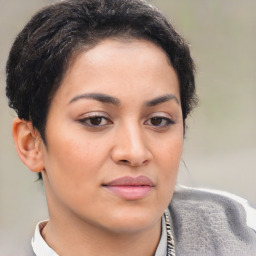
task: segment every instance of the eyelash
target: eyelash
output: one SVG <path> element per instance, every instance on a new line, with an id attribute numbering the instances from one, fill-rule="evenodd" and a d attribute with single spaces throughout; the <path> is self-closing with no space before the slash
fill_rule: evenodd
<path id="1" fill-rule="evenodd" d="M 93 115 L 88 116 L 79 120 L 78 121 L 84 125 L 91 128 L 103 128 L 109 125 L 113 124 L 113 123 L 110 119 L 105 116 L 97 114 L 93 114 Z M 147 126 L 151 126 L 156 129 L 162 129 L 167 128 L 171 125 L 175 124 L 175 122 L 170 118 L 165 117 L 158 115 L 159 116 L 154 116 L 148 119 L 143 123 L 147 125 Z M 160 123 L 158 124 L 152 124 L 153 119 L 155 121 L 160 121 Z M 99 121 L 99 123 L 97 124 L 93 124 L 92 121 Z M 106 121 L 102 124 L 99 124 L 104 120 Z M 148 123 L 151 122 L 151 124 Z M 164 123 L 164 124 L 161 123 L 165 122 Z"/>
<path id="2" fill-rule="evenodd" d="M 96 127 L 94 128 L 98 128 L 108 125 L 113 124 L 113 122 L 108 118 L 104 116 L 96 114 L 92 115 L 91 115 L 87 117 L 80 119 L 79 122 L 86 126 L 93 128 Z M 92 124 L 92 120 L 97 121 L 98 118 L 98 122 L 100 118 L 100 123 L 103 119 L 104 120 L 108 123 L 104 124 Z M 88 123 L 89 122 L 91 123 Z"/>
<path id="3" fill-rule="evenodd" d="M 160 121 L 160 124 L 155 125 L 152 126 L 155 128 L 166 128 L 170 126 L 171 125 L 175 124 L 175 122 L 170 118 L 165 117 L 161 116 L 156 116 L 152 117 L 145 122 L 146 123 L 150 121 L 151 121 L 151 124 L 153 120 L 158 121 Z M 161 124 L 164 120 L 165 123 L 163 124 Z"/>

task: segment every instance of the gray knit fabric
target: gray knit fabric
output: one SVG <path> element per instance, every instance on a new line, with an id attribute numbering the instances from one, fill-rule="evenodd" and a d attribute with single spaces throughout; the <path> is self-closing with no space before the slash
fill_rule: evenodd
<path id="1" fill-rule="evenodd" d="M 246 213 L 244 207 L 234 200 L 222 195 L 206 192 L 199 191 L 194 189 L 178 189 L 175 192 L 169 208 L 171 215 L 174 235 L 176 255 L 179 256 L 256 256 L 256 233 L 246 225 Z"/>

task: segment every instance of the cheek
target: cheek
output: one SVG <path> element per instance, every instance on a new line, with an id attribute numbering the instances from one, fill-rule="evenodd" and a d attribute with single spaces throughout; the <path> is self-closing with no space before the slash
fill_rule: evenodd
<path id="1" fill-rule="evenodd" d="M 183 148 L 183 135 L 178 135 L 180 136 L 173 136 L 168 139 L 163 143 L 162 144 L 157 153 L 158 157 L 155 159 L 157 159 L 157 163 L 162 171 L 162 175 L 161 176 L 163 180 L 163 182 L 168 183 L 172 185 L 176 183 L 176 179 L 179 167 L 182 152 Z"/>
<path id="2" fill-rule="evenodd" d="M 84 183 L 96 178 L 96 174 L 100 168 L 101 164 L 104 159 L 106 148 L 102 147 L 97 143 L 93 142 L 91 138 L 85 137 L 78 133 L 76 133 L 71 136 L 61 136 L 62 133 L 60 131 L 59 136 L 50 137 L 49 140 L 48 151 L 45 160 L 46 164 L 45 164 L 49 179 L 57 181 L 60 183 L 64 183 L 68 186 L 84 186 L 83 182 Z M 68 134 L 73 134 L 69 132 Z"/>
<path id="3" fill-rule="evenodd" d="M 46 168 L 48 184 L 47 186 L 52 196 L 65 205 L 67 205 L 73 209 L 83 208 L 84 202 L 87 202 L 87 206 L 91 201 L 92 195 L 96 195 L 97 190 L 101 183 L 100 177 L 101 167 L 103 164 L 106 153 L 106 147 L 100 147 L 98 143 L 93 143 L 92 139 L 80 137 L 78 133 L 76 136 L 69 137 L 57 136 L 53 139 L 51 139 L 51 144 L 48 145 L 49 147 L 46 158 Z M 95 197 L 94 204 L 97 201 Z M 79 140 L 75 137 L 79 137 Z"/>
<path id="4" fill-rule="evenodd" d="M 175 188 L 180 160 L 182 152 L 183 144 L 183 134 L 179 135 L 175 135 L 168 136 L 165 140 L 161 140 L 161 144 L 155 152 L 155 161 L 154 166 L 157 171 L 157 202 L 159 202 L 158 207 L 164 210 L 170 202 Z"/>

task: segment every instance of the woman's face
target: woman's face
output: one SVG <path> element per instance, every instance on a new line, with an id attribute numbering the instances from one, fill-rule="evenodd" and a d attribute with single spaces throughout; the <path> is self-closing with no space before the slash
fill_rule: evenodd
<path id="1" fill-rule="evenodd" d="M 161 215 L 171 200 L 176 180 L 183 144 L 183 123 L 180 99 L 178 78 L 167 57 L 163 50 L 151 42 L 140 40 L 121 41 L 112 39 L 103 41 L 88 51 L 80 54 L 74 59 L 65 75 L 61 85 L 53 98 L 49 111 L 46 127 L 46 136 L 47 146 L 42 145 L 43 157 L 45 169 L 43 173 L 50 215 L 65 219 L 81 220 L 89 225 L 115 232 L 133 232 L 148 228 L 159 223 Z"/>

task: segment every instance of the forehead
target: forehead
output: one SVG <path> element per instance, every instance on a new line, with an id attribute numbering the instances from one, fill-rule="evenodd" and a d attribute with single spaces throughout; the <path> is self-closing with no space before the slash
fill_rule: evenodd
<path id="1" fill-rule="evenodd" d="M 168 57 L 162 48 L 151 42 L 144 40 L 127 40 L 107 39 L 102 41 L 92 48 L 81 52 L 73 58 L 64 76 L 60 87 L 57 93 L 67 97 L 75 97 L 77 93 L 94 92 L 102 92 L 128 96 L 130 92 L 135 91 L 144 95 L 153 93 L 168 93 L 171 91 L 179 95 L 179 88 L 178 79 L 175 71 L 171 65 Z"/>

